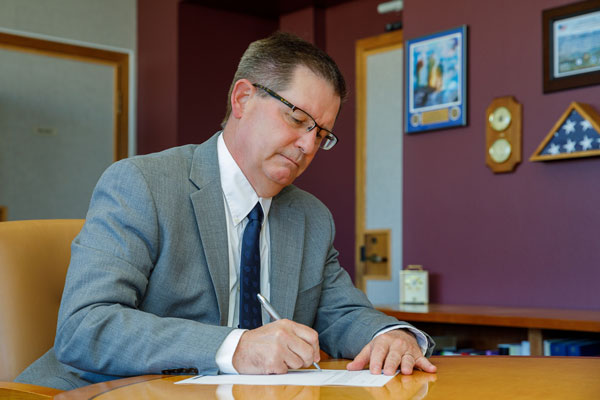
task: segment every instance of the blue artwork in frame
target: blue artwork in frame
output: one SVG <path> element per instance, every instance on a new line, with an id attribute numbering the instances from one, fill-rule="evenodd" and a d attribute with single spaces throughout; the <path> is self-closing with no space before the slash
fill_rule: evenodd
<path id="1" fill-rule="evenodd" d="M 412 133 L 467 125 L 466 77 L 467 69 L 466 55 L 467 45 L 467 27 L 464 25 L 456 28 L 407 41 L 406 48 L 406 103 L 405 133 Z"/>

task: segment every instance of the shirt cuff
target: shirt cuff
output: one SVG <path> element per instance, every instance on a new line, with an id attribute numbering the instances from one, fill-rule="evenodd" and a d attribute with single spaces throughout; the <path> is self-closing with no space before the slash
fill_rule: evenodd
<path id="1" fill-rule="evenodd" d="M 390 326 L 379 331 L 373 336 L 373 339 L 378 336 L 392 330 L 401 329 L 406 329 L 410 331 L 414 335 L 421 350 L 424 356 L 426 355 L 428 347 L 428 340 L 424 333 L 417 329 L 411 326 L 399 324 L 400 325 L 396 325 Z"/>
<path id="2" fill-rule="evenodd" d="M 233 356 L 238 345 L 242 335 L 247 329 L 234 329 L 224 340 L 219 348 L 216 353 L 215 360 L 220 372 L 224 374 L 238 374 L 237 370 L 233 367 Z"/>

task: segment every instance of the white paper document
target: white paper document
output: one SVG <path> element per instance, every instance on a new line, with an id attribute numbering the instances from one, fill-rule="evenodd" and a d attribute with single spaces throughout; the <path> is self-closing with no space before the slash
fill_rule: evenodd
<path id="1" fill-rule="evenodd" d="M 312 370 L 308 370 L 290 371 L 286 374 L 274 375 L 232 375 L 198 376 L 176 382 L 176 384 L 195 384 L 218 385 L 234 384 L 235 385 L 289 385 L 312 386 L 344 386 L 367 387 L 382 387 L 394 376 L 380 375 L 373 375 L 367 370 L 356 371 L 338 370 L 331 370 L 323 369 L 322 371 Z"/>

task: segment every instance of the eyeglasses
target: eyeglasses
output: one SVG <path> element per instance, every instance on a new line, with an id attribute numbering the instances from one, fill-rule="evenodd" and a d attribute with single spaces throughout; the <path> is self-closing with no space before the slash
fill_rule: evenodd
<path id="1" fill-rule="evenodd" d="M 315 142 L 321 149 L 328 150 L 334 147 L 338 140 L 336 136 L 330 131 L 318 125 L 313 117 L 303 110 L 297 107 L 273 91 L 259 84 L 253 84 L 253 86 L 263 90 L 272 97 L 280 101 L 291 109 L 291 111 L 286 113 L 285 116 L 286 121 L 291 127 L 304 132 L 307 133 L 317 127 L 317 132 Z M 321 131 L 326 132 L 325 136 L 321 136 Z"/>

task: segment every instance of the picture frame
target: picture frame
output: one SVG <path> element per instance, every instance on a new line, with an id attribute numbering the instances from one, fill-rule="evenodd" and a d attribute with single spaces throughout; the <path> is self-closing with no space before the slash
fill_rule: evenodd
<path id="1" fill-rule="evenodd" d="M 588 0 L 555 8 L 544 10 L 542 14 L 543 56 L 543 92 L 546 93 L 591 85 L 600 84 L 600 0 Z"/>
<path id="2" fill-rule="evenodd" d="M 407 134 L 467 125 L 467 25 L 462 26 L 406 41 L 406 48 L 405 130 Z"/>

